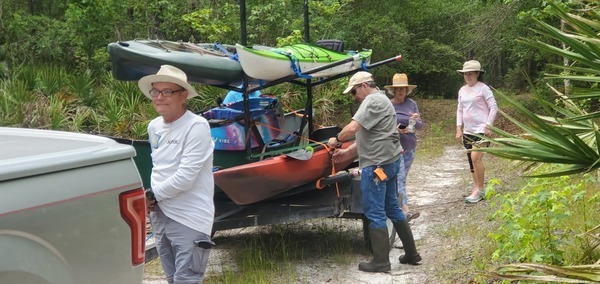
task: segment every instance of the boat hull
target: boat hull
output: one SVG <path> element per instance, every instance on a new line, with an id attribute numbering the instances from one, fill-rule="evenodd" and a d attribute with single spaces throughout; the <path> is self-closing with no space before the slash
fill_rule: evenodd
<path id="1" fill-rule="evenodd" d="M 243 80 L 243 71 L 239 62 L 231 58 L 236 49 L 232 46 L 223 46 L 230 54 L 222 51 L 212 44 L 199 44 L 167 41 L 149 40 L 133 40 L 113 43 L 108 44 L 108 50 L 112 65 L 113 78 L 120 80 L 138 80 L 144 76 L 157 73 L 161 65 L 168 64 L 179 68 L 187 74 L 188 81 L 212 85 L 220 85 L 237 84 Z"/>
<path id="2" fill-rule="evenodd" d="M 279 48 L 270 48 L 252 49 L 236 43 L 236 51 L 242 68 L 247 75 L 256 79 L 271 81 L 297 74 L 292 66 L 296 67 L 297 71 L 301 73 L 328 64 L 349 58 L 357 54 L 357 52 L 341 53 L 319 46 L 308 44 L 300 44 Z M 363 61 L 366 65 L 370 62 L 371 50 L 359 52 L 356 60 L 310 74 L 312 78 L 326 77 L 361 68 Z"/>
<path id="3" fill-rule="evenodd" d="M 259 161 L 232 167 L 214 172 L 214 176 L 215 184 L 234 202 L 239 205 L 245 205 L 255 203 L 276 196 L 294 188 L 314 182 L 320 178 L 328 176 L 334 171 L 344 170 L 354 162 L 354 158 L 342 161 L 333 164 L 334 169 L 332 169 L 332 163 L 329 152 L 324 147 L 315 151 L 309 160 L 300 160 L 289 157 L 285 155 L 281 155 Z M 347 142 L 343 144 L 344 149 L 352 143 Z"/>

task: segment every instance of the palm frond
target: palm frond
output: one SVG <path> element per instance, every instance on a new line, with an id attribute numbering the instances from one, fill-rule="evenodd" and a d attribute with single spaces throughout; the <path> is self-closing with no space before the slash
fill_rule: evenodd
<path id="1" fill-rule="evenodd" d="M 596 265 L 562 266 L 545 265 L 530 263 L 522 263 L 518 264 L 511 264 L 500 267 L 497 272 L 491 272 L 485 273 L 490 277 L 498 279 L 535 281 L 546 282 L 577 283 L 596 283 L 600 282 L 600 266 Z"/>
<path id="2" fill-rule="evenodd" d="M 561 121 L 556 118 L 543 118 L 533 113 L 517 102 L 498 91 L 499 96 L 517 109 L 518 113 L 529 119 L 530 123 L 524 123 L 501 111 L 498 112 L 524 131 L 525 135 L 514 135 L 496 128 L 491 130 L 501 138 L 486 138 L 498 147 L 480 148 L 474 149 L 508 159 L 539 163 L 547 163 L 564 164 L 565 168 L 549 173 L 537 175 L 535 176 L 553 176 L 568 175 L 589 172 L 599 168 L 600 155 L 597 148 L 592 148 L 596 141 L 585 141 L 578 135 L 578 131 L 573 131 L 562 124 L 549 124 L 547 120 Z M 586 140 L 592 139 L 588 135 Z M 586 133 L 590 132 L 588 127 Z M 569 113 L 565 108 L 564 112 Z"/>

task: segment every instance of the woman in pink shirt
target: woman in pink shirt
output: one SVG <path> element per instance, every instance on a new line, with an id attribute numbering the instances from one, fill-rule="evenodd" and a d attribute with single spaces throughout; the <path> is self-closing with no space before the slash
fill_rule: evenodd
<path id="1" fill-rule="evenodd" d="M 475 203 L 480 201 L 485 197 L 484 177 L 483 152 L 472 152 L 469 150 L 475 147 L 489 146 L 489 142 L 484 143 L 481 138 L 474 135 L 474 134 L 490 136 L 491 132 L 488 128 L 493 125 L 498 109 L 496 101 L 490 88 L 484 83 L 480 81 L 482 76 L 485 71 L 481 69 L 480 63 L 475 60 L 471 60 L 464 63 L 462 70 L 456 70 L 462 74 L 466 83 L 458 92 L 457 123 L 456 134 L 456 138 L 462 141 L 464 146 L 467 150 L 467 155 L 473 179 L 473 188 L 471 194 L 464 200 L 469 203 Z"/>

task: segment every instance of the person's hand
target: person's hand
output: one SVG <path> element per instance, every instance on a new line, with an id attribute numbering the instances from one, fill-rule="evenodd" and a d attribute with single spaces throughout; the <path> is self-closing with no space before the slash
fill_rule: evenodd
<path id="1" fill-rule="evenodd" d="M 351 153 L 348 148 L 344 149 L 335 149 L 334 154 L 333 152 L 332 158 L 333 162 L 339 162 L 347 160 L 353 157 L 350 157 Z"/>
<path id="2" fill-rule="evenodd" d="M 327 142 L 328 147 L 333 148 L 337 148 L 341 147 L 341 143 L 337 141 L 336 137 L 331 137 L 330 139 L 329 137 L 328 144 Z"/>
<path id="3" fill-rule="evenodd" d="M 146 210 L 147 212 L 154 211 L 155 211 L 157 201 L 151 189 L 147 189 L 145 192 Z"/>
<path id="4" fill-rule="evenodd" d="M 463 139 L 463 135 L 462 131 L 457 130 L 456 135 L 456 139 L 458 139 L 460 141 L 464 140 Z"/>
<path id="5" fill-rule="evenodd" d="M 409 132 L 408 131 L 406 128 L 398 128 L 398 132 L 401 134 L 405 134 Z"/>
<path id="6" fill-rule="evenodd" d="M 490 131 L 492 130 L 490 130 L 488 125 L 486 125 L 484 131 L 485 136 L 490 137 L 491 137 L 492 132 Z"/>
<path id="7" fill-rule="evenodd" d="M 419 113 L 409 112 L 409 114 L 413 119 L 418 120 L 419 118 Z"/>
<path id="8" fill-rule="evenodd" d="M 146 198 L 146 211 L 148 212 L 155 211 L 156 207 L 157 200 L 149 199 L 147 196 Z"/>

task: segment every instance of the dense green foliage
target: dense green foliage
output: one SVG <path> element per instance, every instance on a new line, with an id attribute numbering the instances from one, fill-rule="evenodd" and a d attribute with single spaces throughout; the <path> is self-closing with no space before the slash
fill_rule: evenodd
<path id="1" fill-rule="evenodd" d="M 593 253 L 593 240 L 585 235 L 599 220 L 594 216 L 595 210 L 600 204 L 600 194 L 594 193 L 593 186 L 598 183 L 594 176 L 587 175 L 581 178 L 560 177 L 543 179 L 537 178 L 528 181 L 527 185 L 517 192 L 510 192 L 501 198 L 500 210 L 496 211 L 494 216 L 504 221 L 501 226 L 490 234 L 499 244 L 491 259 L 512 262 L 523 262 L 544 263 L 557 265 L 570 264 L 576 264 L 583 260 L 589 264 L 600 255 Z M 574 219 L 573 216 L 583 217 L 583 219 Z"/>

